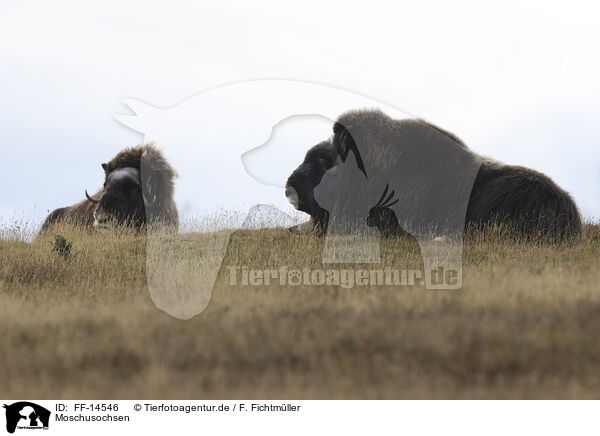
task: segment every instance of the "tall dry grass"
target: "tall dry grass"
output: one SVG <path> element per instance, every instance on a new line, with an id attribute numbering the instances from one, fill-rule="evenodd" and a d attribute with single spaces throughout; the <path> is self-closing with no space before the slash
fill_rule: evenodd
<path id="1" fill-rule="evenodd" d="M 233 232 L 207 309 L 199 316 L 184 322 L 157 310 L 150 298 L 146 281 L 147 237 L 127 229 L 91 233 L 63 225 L 27 244 L 17 230 L 3 232 L 0 251 L 0 398 L 413 398 L 598 398 L 600 390 L 600 226 L 587 225 L 584 243 L 569 247 L 516 243 L 494 235 L 464 245 L 463 289 L 459 291 L 429 291 L 420 286 L 401 287 L 359 286 L 349 289 L 332 286 L 230 286 L 227 266 L 246 266 L 260 270 L 283 266 L 320 268 L 324 239 L 308 235 L 295 235 L 282 228 Z M 382 241 L 382 265 L 397 268 L 422 268 L 420 249 L 411 238 L 390 238 Z M 60 234 L 71 247 L 68 253 L 56 249 L 55 236 Z M 207 235 L 193 233 L 185 238 L 202 239 Z"/>

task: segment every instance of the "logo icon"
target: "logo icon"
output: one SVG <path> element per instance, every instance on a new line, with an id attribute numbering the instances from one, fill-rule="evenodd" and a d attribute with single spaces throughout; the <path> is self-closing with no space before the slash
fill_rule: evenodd
<path id="1" fill-rule="evenodd" d="M 6 428 L 9 433 L 14 433 L 16 429 L 48 429 L 51 412 L 47 409 L 34 403 L 25 401 L 21 401 L 8 405 L 2 405 L 6 410 Z"/>

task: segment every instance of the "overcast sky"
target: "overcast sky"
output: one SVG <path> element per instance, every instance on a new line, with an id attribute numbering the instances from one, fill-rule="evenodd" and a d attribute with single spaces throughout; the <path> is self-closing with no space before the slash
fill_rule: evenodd
<path id="1" fill-rule="evenodd" d="M 343 89 L 398 108 L 410 116 L 424 118 L 458 135 L 475 151 L 512 164 L 522 164 L 547 173 L 573 195 L 585 217 L 600 219 L 600 54 L 600 15 L 590 3 L 500 2 L 495 6 L 485 2 L 344 2 L 344 7 L 323 1 L 284 2 L 206 1 L 193 7 L 177 1 L 91 2 L 2 1 L 0 5 L 0 146 L 2 153 L 0 223 L 9 223 L 14 217 L 39 225 L 49 210 L 81 201 L 84 189 L 97 190 L 104 176 L 100 166 L 122 148 L 143 141 L 144 135 L 120 124 L 113 115 L 132 113 L 121 101 L 129 97 L 159 108 L 172 108 L 206 90 L 226 84 L 257 79 L 301 80 Z M 303 144 L 296 144 L 281 167 L 281 174 L 293 167 Z M 219 148 L 212 146 L 211 154 L 198 161 L 199 170 L 210 167 Z M 166 144 L 163 148 L 175 161 L 185 159 Z M 314 120 L 315 129 L 328 130 L 325 121 Z M 232 186 L 240 186 L 240 180 L 222 180 Z"/>

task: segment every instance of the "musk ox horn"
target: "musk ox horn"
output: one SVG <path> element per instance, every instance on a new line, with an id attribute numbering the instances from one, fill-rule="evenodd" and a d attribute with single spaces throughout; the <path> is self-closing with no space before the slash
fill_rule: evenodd
<path id="1" fill-rule="evenodd" d="M 88 200 L 91 202 L 96 204 L 100 202 L 99 201 L 98 199 L 95 199 L 88 194 L 87 190 L 85 190 L 85 194 Z"/>
<path id="2" fill-rule="evenodd" d="M 154 195 L 152 201 L 150 202 L 145 198 L 147 197 L 143 195 L 143 197 L 144 203 L 146 208 L 148 208 L 152 207 L 155 203 L 157 198 L 156 195 Z"/>

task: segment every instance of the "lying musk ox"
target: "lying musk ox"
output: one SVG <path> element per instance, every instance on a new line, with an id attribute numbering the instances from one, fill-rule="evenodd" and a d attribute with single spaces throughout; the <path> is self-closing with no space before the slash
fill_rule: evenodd
<path id="1" fill-rule="evenodd" d="M 158 149 L 152 144 L 146 144 L 125 149 L 120 152 L 110 161 L 102 164 L 105 174 L 104 187 L 92 197 L 85 191 L 87 199 L 71 206 L 54 210 L 46 219 L 42 226 L 41 231 L 47 230 L 54 224 L 63 222 L 88 227 L 106 227 L 110 225 L 127 225 L 137 228 L 143 228 L 148 222 L 178 228 L 178 214 L 173 197 L 176 173 Z"/>
<path id="2" fill-rule="evenodd" d="M 472 230 L 482 229 L 489 225 L 498 225 L 509 230 L 507 234 L 522 239 L 543 242 L 576 242 L 582 239 L 583 227 L 580 215 L 572 198 L 546 175 L 524 167 L 507 165 L 480 156 L 468 149 L 462 141 L 452 134 L 421 120 L 394 120 L 378 110 L 350 111 L 341 116 L 335 124 L 333 137 L 316 145 L 308 151 L 303 162 L 287 180 L 286 195 L 294 207 L 310 215 L 312 221 L 290 229 L 294 231 L 312 231 L 325 234 L 332 212 L 321 207 L 315 198 L 315 188 L 320 184 L 325 172 L 345 161 L 350 151 L 355 155 L 357 168 L 364 173 L 365 180 L 379 190 L 368 194 L 368 200 L 372 206 L 366 219 L 367 225 L 377 227 L 383 235 L 396 235 L 406 230 L 413 234 L 418 227 L 442 223 L 445 218 L 462 208 L 462 215 L 457 213 L 461 229 Z M 347 187 L 354 190 L 353 196 L 360 198 L 359 187 Z M 340 196 L 339 192 L 330 195 Z"/>

